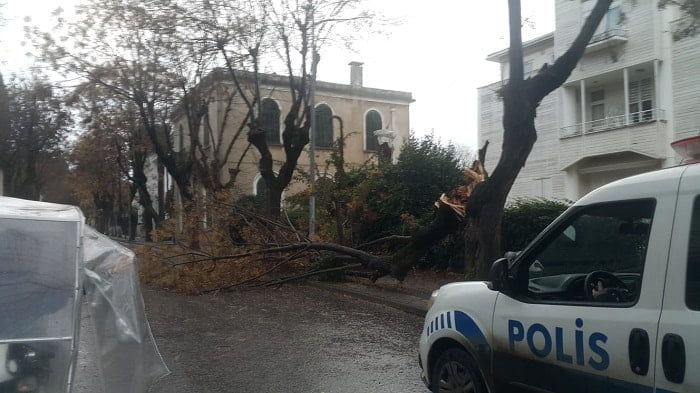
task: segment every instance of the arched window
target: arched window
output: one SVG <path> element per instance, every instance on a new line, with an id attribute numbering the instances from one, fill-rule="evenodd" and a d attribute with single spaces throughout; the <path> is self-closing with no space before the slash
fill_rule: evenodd
<path id="1" fill-rule="evenodd" d="M 254 195 L 257 196 L 260 200 L 267 201 L 268 187 L 263 177 L 259 175 L 256 178 L 254 185 Z"/>
<path id="2" fill-rule="evenodd" d="M 261 206 L 267 206 L 268 199 L 269 189 L 262 175 L 258 173 L 255 177 L 253 181 L 253 194 L 256 198 L 257 203 L 261 203 Z M 286 206 L 285 204 L 286 192 L 283 190 L 280 197 L 281 207 L 284 210 Z M 275 172 L 276 176 L 278 174 Z"/>
<path id="3" fill-rule="evenodd" d="M 374 131 L 382 129 L 382 120 L 381 116 L 379 112 L 375 110 L 371 110 L 366 113 L 365 118 L 365 145 L 367 151 L 379 151 L 379 146 L 377 138 L 374 134 Z"/>
<path id="4" fill-rule="evenodd" d="M 316 124 L 315 145 L 318 147 L 332 147 L 333 143 L 333 121 L 332 116 L 333 116 L 331 108 L 325 104 L 320 104 L 315 108 Z"/>
<path id="5" fill-rule="evenodd" d="M 262 129 L 265 131 L 266 139 L 267 143 L 271 145 L 280 145 L 280 109 L 276 101 L 269 98 L 263 99 L 261 104 L 260 121 Z"/>

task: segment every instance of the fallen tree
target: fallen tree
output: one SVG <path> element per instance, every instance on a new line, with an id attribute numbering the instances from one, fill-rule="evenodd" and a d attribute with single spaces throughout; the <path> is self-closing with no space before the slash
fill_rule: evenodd
<path id="1" fill-rule="evenodd" d="M 482 165 L 488 142 L 479 152 L 479 158 L 468 168 L 464 170 L 464 180 L 462 185 L 443 195 L 434 203 L 435 214 L 432 222 L 420 228 L 409 237 L 392 235 L 352 247 L 330 242 L 311 241 L 289 224 L 274 220 L 236 204 L 231 204 L 221 200 L 209 204 L 217 204 L 219 212 L 231 209 L 241 223 L 256 233 L 249 236 L 246 243 L 233 248 L 241 252 L 233 253 L 222 252 L 231 249 L 230 245 L 218 246 L 226 236 L 218 235 L 218 241 L 210 237 L 207 241 L 199 241 L 200 248 L 196 250 L 190 248 L 186 241 L 178 242 L 175 238 L 177 230 L 165 235 L 165 227 L 157 237 L 171 239 L 170 252 L 146 256 L 147 282 L 157 277 L 170 276 L 177 277 L 166 281 L 166 286 L 176 285 L 175 281 L 184 278 L 183 274 L 173 273 L 179 269 L 188 269 L 185 290 L 193 292 L 206 292 L 223 289 L 241 288 L 246 286 L 275 285 L 326 273 L 358 268 L 371 269 L 374 273 L 370 276 L 373 281 L 388 274 L 401 282 L 410 270 L 435 244 L 449 235 L 457 233 L 463 222 L 471 193 L 487 177 Z M 316 259 L 326 257 L 320 253 L 332 253 L 332 259 L 341 266 L 308 270 L 270 279 L 274 272 L 300 258 L 311 256 Z M 257 267 L 233 283 L 224 281 L 214 285 L 218 271 L 227 271 L 219 265 L 237 264 Z M 365 249 L 387 244 L 397 244 L 406 243 L 391 255 L 378 255 Z M 152 263 L 160 260 L 164 260 L 153 273 Z M 195 279 L 204 270 L 206 279 Z M 188 225 L 201 225 L 199 221 Z M 213 217 L 222 213 L 210 213 Z M 209 231 L 218 232 L 211 226 Z"/>
<path id="2" fill-rule="evenodd" d="M 535 123 L 536 110 L 542 99 L 565 82 L 583 55 L 587 45 L 613 0 L 598 0 L 570 48 L 551 65 L 546 64 L 532 78 L 524 79 L 522 42 L 520 29 L 521 17 L 519 0 L 509 0 L 510 20 L 510 77 L 501 92 L 504 104 L 502 155 L 490 176 L 483 167 L 488 141 L 482 148 L 473 164 L 464 171 L 464 183 L 451 192 L 442 195 L 435 203 L 435 214 L 432 222 L 417 229 L 403 247 L 388 255 L 376 255 L 363 249 L 334 243 L 311 241 L 307 239 L 287 243 L 269 242 L 255 249 L 235 254 L 204 255 L 172 266 L 190 266 L 194 264 L 239 260 L 252 257 L 278 255 L 288 253 L 311 253 L 328 252 L 339 255 L 337 259 L 341 265 L 329 269 L 340 270 L 362 266 L 374 271 L 373 280 L 389 274 L 398 280 L 403 280 L 408 272 L 434 245 L 449 235 L 463 233 L 465 245 L 465 269 L 471 278 L 485 278 L 492 261 L 501 255 L 500 235 L 503 212 L 507 197 L 515 180 L 528 157 L 537 138 Z M 317 269 L 303 274 L 283 278 L 279 283 L 329 271 L 326 269 Z M 388 241 L 398 240 L 390 237 Z M 297 233 L 297 240 L 302 237 Z"/>

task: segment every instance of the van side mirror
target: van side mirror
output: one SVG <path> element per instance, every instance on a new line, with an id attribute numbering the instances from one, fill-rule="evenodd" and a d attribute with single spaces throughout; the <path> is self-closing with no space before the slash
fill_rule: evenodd
<path id="1" fill-rule="evenodd" d="M 493 262 L 489 272 L 490 288 L 493 290 L 500 291 L 504 289 L 506 285 L 509 262 L 509 258 L 500 258 Z"/>

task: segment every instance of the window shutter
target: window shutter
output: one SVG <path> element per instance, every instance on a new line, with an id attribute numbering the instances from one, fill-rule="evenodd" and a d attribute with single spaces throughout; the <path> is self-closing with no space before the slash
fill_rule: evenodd
<path id="1" fill-rule="evenodd" d="M 640 96 L 639 81 L 629 82 L 629 99 L 630 103 L 635 103 L 639 101 Z"/>
<path id="2" fill-rule="evenodd" d="M 603 90 L 596 90 L 598 91 L 593 91 L 591 94 L 591 101 L 594 103 L 601 101 L 603 101 L 605 98 L 605 91 Z"/>
<path id="3" fill-rule="evenodd" d="M 650 100 L 652 99 L 652 88 L 653 88 L 650 77 L 645 79 L 642 79 L 640 83 L 641 87 L 641 101 Z"/>

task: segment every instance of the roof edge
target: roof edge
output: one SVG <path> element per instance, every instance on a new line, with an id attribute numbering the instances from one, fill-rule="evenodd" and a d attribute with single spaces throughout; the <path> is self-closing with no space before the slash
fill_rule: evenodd
<path id="1" fill-rule="evenodd" d="M 604 153 L 587 156 L 583 156 L 573 160 L 561 167 L 559 171 L 566 171 L 572 168 L 577 165 L 581 162 L 587 159 L 604 157 L 624 153 L 633 153 L 646 158 L 651 161 L 656 160 L 663 160 L 663 157 L 657 156 L 652 155 L 635 149 L 625 149 L 625 150 L 617 152 Z"/>
<path id="2" fill-rule="evenodd" d="M 543 35 L 530 40 L 526 41 L 522 43 L 524 49 L 532 47 L 551 41 L 553 44 L 554 36 L 554 31 Z M 509 48 L 506 48 L 499 51 L 489 54 L 486 58 L 487 61 L 502 62 L 508 55 Z"/>

